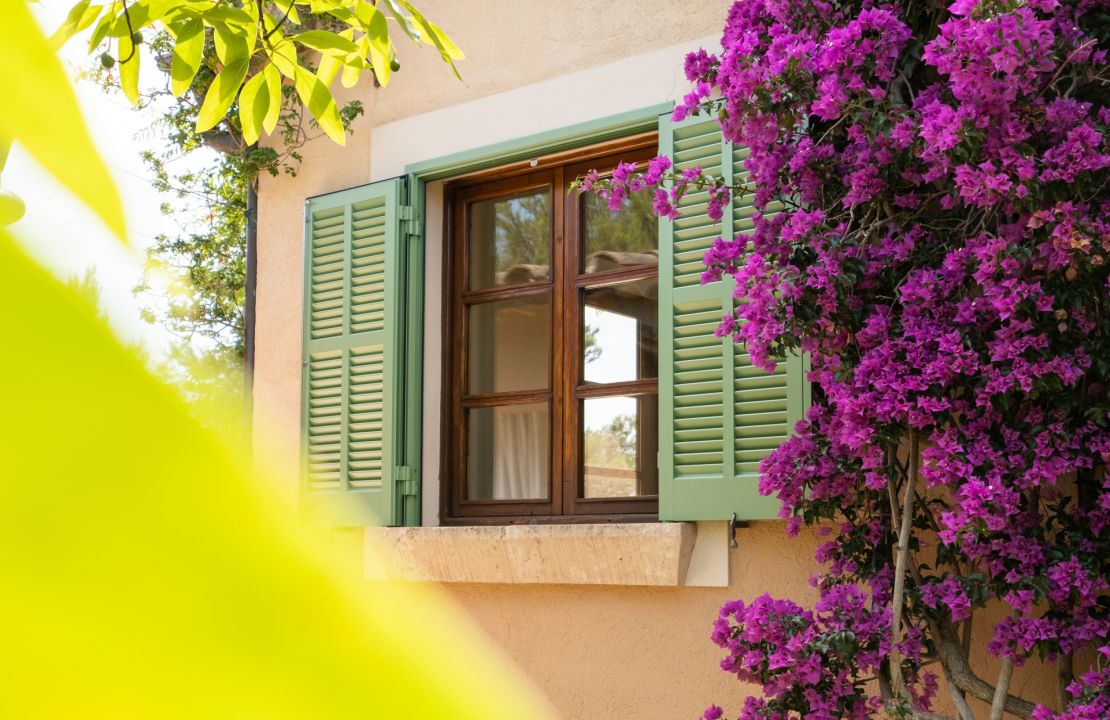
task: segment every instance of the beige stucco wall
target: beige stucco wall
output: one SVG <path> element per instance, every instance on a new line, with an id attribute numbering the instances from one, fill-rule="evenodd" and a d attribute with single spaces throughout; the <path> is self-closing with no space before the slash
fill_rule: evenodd
<path id="1" fill-rule="evenodd" d="M 457 83 L 432 51 L 400 43 L 402 70 L 387 89 L 357 88 L 367 110 L 344 149 L 322 140 L 309 143 L 297 177 L 262 178 L 260 196 L 257 334 L 254 398 L 255 448 L 258 465 L 276 468 L 275 477 L 294 478 L 298 454 L 303 218 L 305 198 L 396 174 L 404 163 L 547 129 L 551 125 L 605 116 L 671 98 L 684 91 L 678 47 L 720 32 L 728 0 L 684 4 L 662 0 L 572 0 L 555 4 L 533 0 L 421 0 L 420 7 L 448 31 L 469 56 L 460 66 L 466 83 Z M 746 690 L 716 668 L 721 652 L 707 639 L 718 608 L 726 599 L 770 593 L 808 603 L 814 596 L 807 579 L 814 570 L 812 536 L 787 542 L 780 523 L 758 523 L 739 532 L 739 548 L 728 553 L 729 588 L 717 588 L 456 583 L 444 586 L 550 699 L 564 718 L 587 720 L 666 720 L 697 717 L 709 702 L 718 701 L 735 713 Z M 292 502 L 297 496 L 296 482 L 289 479 L 276 489 Z M 431 377 L 425 390 L 437 395 L 438 378 Z M 431 492 L 425 502 L 426 515 L 436 507 Z M 425 449 L 438 447 L 438 438 L 426 438 Z M 438 367 L 438 357 L 430 356 L 425 367 Z M 433 331 L 429 350 L 439 349 Z M 420 155 L 421 144 L 436 148 Z M 642 67 L 643 77 L 629 70 Z"/>

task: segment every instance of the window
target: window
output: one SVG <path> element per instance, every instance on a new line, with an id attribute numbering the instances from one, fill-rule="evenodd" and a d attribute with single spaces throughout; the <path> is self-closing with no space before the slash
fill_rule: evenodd
<path id="1" fill-rule="evenodd" d="M 610 169 L 620 161 L 643 163 L 656 152 L 656 136 L 651 134 L 456 181 L 448 186 L 449 230 L 445 297 L 446 339 L 444 418 L 444 502 L 449 520 L 596 519 L 614 515 L 656 517 L 658 489 L 658 228 L 648 190 L 631 195 L 615 213 L 594 195 L 569 192 L 571 182 L 591 168 Z"/>

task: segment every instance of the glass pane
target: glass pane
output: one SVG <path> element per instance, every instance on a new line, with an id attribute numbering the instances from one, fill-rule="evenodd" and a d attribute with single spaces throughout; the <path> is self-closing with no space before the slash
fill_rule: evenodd
<path id="1" fill-rule="evenodd" d="M 466 496 L 468 500 L 527 500 L 548 498 L 550 470 L 549 443 L 550 436 L 548 402 L 467 410 L 467 489 Z"/>
<path id="2" fill-rule="evenodd" d="M 632 193 L 624 201 L 621 209 L 615 212 L 608 209 L 607 201 L 592 193 L 582 194 L 582 242 L 583 272 L 590 273 L 637 265 L 658 264 L 658 231 L 657 220 L 652 211 L 652 197 L 649 189 Z"/>
<path id="3" fill-rule="evenodd" d="M 657 441 L 657 397 L 651 395 L 586 399 L 582 401 L 582 483 L 579 496 L 585 498 L 633 497 L 658 494 L 658 476 L 656 467 Z"/>
<path id="4" fill-rule="evenodd" d="M 658 344 L 657 279 L 650 279 L 621 283 L 584 291 L 583 336 L 582 340 L 584 381 L 588 383 L 620 382 L 657 377 Z"/>
<path id="5" fill-rule="evenodd" d="M 469 307 L 469 374 L 468 393 L 473 394 L 520 390 L 548 389 L 550 376 L 549 367 L 551 332 L 550 295 L 543 295 L 478 304 Z"/>
<path id="6" fill-rule="evenodd" d="M 515 196 L 475 202 L 470 205 L 469 220 L 469 289 L 476 290 L 499 286 L 548 281 L 551 276 L 550 259 L 551 216 L 549 191 L 545 189 Z"/>

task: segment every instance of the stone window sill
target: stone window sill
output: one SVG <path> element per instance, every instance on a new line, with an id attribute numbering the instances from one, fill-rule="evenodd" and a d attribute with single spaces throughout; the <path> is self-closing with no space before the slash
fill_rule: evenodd
<path id="1" fill-rule="evenodd" d="M 558 584 L 648 586 L 728 586 L 728 551 L 724 523 L 660 523 L 632 523 L 395 528 L 366 528 L 365 577 L 372 580 L 391 579 L 417 581 L 518 584 Z"/>

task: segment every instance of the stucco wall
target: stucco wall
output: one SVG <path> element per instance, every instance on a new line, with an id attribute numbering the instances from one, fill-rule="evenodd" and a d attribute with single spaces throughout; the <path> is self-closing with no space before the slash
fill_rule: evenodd
<path id="1" fill-rule="evenodd" d="M 663 0 L 572 0 L 555 4 L 533 0 L 420 0 L 420 8 L 444 27 L 469 55 L 460 67 L 467 82 L 457 83 L 432 51 L 400 43 L 401 71 L 387 89 L 361 85 L 356 92 L 367 110 L 344 149 L 320 139 L 307 145 L 297 177 L 262 178 L 260 196 L 258 302 L 254 404 L 256 461 L 279 471 L 271 476 L 286 478 L 275 490 L 294 502 L 299 436 L 303 211 L 305 198 L 396 174 L 403 163 L 426 159 L 441 151 L 482 145 L 549 128 L 543 124 L 575 122 L 638 108 L 670 98 L 686 90 L 679 67 L 682 49 L 719 32 L 729 2 L 676 3 Z M 730 588 L 673 588 L 452 584 L 446 589 L 545 692 L 564 718 L 587 720 L 666 720 L 698 717 L 708 702 L 717 701 L 735 712 L 746 691 L 716 668 L 721 653 L 707 638 L 718 608 L 726 599 L 771 594 L 809 602 L 815 540 L 807 536 L 788 543 L 779 523 L 757 523 L 739 532 L 740 548 L 729 552 Z M 438 377 L 426 378 L 426 392 L 438 394 Z M 438 302 L 434 302 L 427 320 L 438 327 Z M 438 352 L 437 332 L 430 333 L 429 352 Z M 434 495 L 428 494 L 425 513 L 435 510 Z M 436 447 L 438 438 L 427 438 L 425 450 Z M 371 149 L 375 136 L 388 146 Z M 1020 689 L 1027 681 L 1024 671 L 1015 685 Z M 425 367 L 439 367 L 434 354 Z M 438 149 L 420 152 L 422 142 Z"/>

